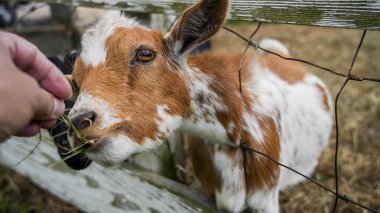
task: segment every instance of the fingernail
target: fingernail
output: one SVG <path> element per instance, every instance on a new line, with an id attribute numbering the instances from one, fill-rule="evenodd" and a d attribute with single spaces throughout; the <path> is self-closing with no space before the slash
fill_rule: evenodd
<path id="1" fill-rule="evenodd" d="M 64 81 L 65 87 L 64 85 L 67 94 L 65 98 L 70 98 L 73 94 L 72 89 L 72 85 L 71 83 L 67 78 L 66 76 L 64 79 Z"/>
<path id="2" fill-rule="evenodd" d="M 54 110 L 53 114 L 55 117 L 53 118 L 57 118 L 64 113 L 65 107 L 64 102 L 61 100 L 57 100 L 59 99 L 54 98 Z"/>
<path id="3" fill-rule="evenodd" d="M 69 80 L 67 79 L 65 79 L 66 85 L 66 86 L 68 89 L 70 96 L 70 98 L 73 94 L 73 89 L 71 84 Z"/>

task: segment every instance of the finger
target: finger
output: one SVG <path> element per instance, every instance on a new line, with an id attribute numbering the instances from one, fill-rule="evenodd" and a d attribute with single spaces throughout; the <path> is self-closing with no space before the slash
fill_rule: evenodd
<path id="1" fill-rule="evenodd" d="M 57 119 L 60 115 L 64 113 L 65 107 L 65 106 L 62 100 L 59 100 L 46 91 L 42 89 L 40 89 L 37 94 L 36 97 L 36 101 L 34 107 L 34 119 L 42 121 L 43 120 L 53 119 Z"/>
<path id="2" fill-rule="evenodd" d="M 31 122 L 29 125 L 19 132 L 15 134 L 15 136 L 26 137 L 30 137 L 35 135 L 39 133 L 40 132 L 40 128 L 38 124 L 34 122 Z"/>
<path id="3" fill-rule="evenodd" d="M 24 39 L 20 37 L 13 34 L 7 33 L 2 32 L 7 39 L 7 44 L 14 62 L 19 69 L 23 70 L 35 78 L 43 88 L 51 93 L 55 96 L 61 99 L 66 99 L 72 96 L 71 87 L 69 83 L 59 69 L 52 63 L 40 52 L 36 46 Z"/>
<path id="4" fill-rule="evenodd" d="M 57 121 L 57 119 L 50 119 L 46 120 L 43 120 L 35 121 L 39 126 L 40 127 L 44 129 L 52 128 L 56 123 Z"/>
<path id="5" fill-rule="evenodd" d="M 39 51 L 38 52 L 35 61 L 31 63 L 31 69 L 27 70 L 26 71 L 35 78 L 39 82 L 40 86 L 51 93 L 58 98 L 63 99 L 67 99 L 72 96 L 72 92 L 71 85 L 66 78 L 58 68 L 53 64 Z"/>

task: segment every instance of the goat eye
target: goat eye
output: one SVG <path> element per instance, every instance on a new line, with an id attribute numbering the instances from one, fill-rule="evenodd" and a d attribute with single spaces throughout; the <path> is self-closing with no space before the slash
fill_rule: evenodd
<path id="1" fill-rule="evenodd" d="M 135 60 L 138 62 L 146 63 L 151 61 L 155 58 L 155 54 L 152 50 L 144 49 L 140 49 L 139 51 L 138 49 L 136 56 L 135 55 Z"/>

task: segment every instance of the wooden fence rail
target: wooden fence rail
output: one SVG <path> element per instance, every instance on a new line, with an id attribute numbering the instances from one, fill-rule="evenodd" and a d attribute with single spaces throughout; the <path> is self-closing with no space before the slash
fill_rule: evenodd
<path id="1" fill-rule="evenodd" d="M 44 134 L 43 140 L 33 154 L 17 166 L 14 166 L 22 159 L 29 154 L 37 142 L 37 138 L 13 138 L 4 144 L 0 144 L 0 163 L 10 168 L 20 174 L 28 178 L 35 184 L 64 201 L 73 205 L 85 212 L 169 212 L 212 212 L 213 210 L 208 207 L 206 202 L 202 205 L 200 201 L 193 201 L 188 197 L 203 197 L 190 193 L 195 193 L 184 186 L 175 182 L 150 173 L 137 170 L 130 167 L 127 170 L 125 166 L 119 167 L 107 168 L 94 164 L 85 170 L 79 171 L 75 171 L 67 167 L 63 162 L 52 167 L 60 159 L 55 148 L 50 141 L 50 137 Z"/>
<path id="2" fill-rule="evenodd" d="M 375 30 L 380 30 L 380 0 L 364 0 L 358 1 L 340 0 L 338 1 L 326 0 L 232 0 L 230 15 L 230 20 L 243 21 L 258 21 L 272 23 L 301 24 L 305 25 L 349 28 Z M 196 0 L 127 0 L 123 1 L 117 0 L 35 0 L 39 2 L 56 3 L 75 6 L 97 7 L 137 12 L 166 14 L 171 15 L 178 15 L 191 4 Z"/>

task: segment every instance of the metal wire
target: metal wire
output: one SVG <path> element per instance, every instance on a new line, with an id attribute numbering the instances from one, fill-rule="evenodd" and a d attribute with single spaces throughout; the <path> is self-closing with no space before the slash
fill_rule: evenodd
<path id="1" fill-rule="evenodd" d="M 234 34 L 240 38 L 245 41 L 251 46 L 255 48 L 259 49 L 267 53 L 275 55 L 283 59 L 287 60 L 300 62 L 317 68 L 334 74 L 343 77 L 350 78 L 350 80 L 361 81 L 369 81 L 380 82 L 380 79 L 373 78 L 371 77 L 363 76 L 356 74 L 344 74 L 314 63 L 301 59 L 283 56 L 275 52 L 260 47 L 258 43 L 250 40 L 241 35 L 235 31 L 225 26 L 222 28 Z"/>
<path id="2" fill-rule="evenodd" d="M 254 35 L 257 33 L 261 26 L 261 22 L 259 22 L 258 25 L 255 30 L 249 37 L 249 41 L 246 46 L 244 51 L 241 57 L 239 66 L 238 71 L 239 83 L 239 87 L 241 95 L 242 95 L 243 91 L 242 92 L 242 87 L 241 70 L 243 64 L 244 58 L 244 57 L 246 54 L 246 53 L 250 46 L 251 41 Z"/>
<path id="3" fill-rule="evenodd" d="M 347 84 L 350 80 L 348 76 L 343 83 L 340 89 L 337 94 L 336 98 L 335 99 L 335 108 L 334 110 L 335 114 L 336 132 L 336 136 L 335 157 L 334 165 L 335 171 L 335 182 L 336 190 L 335 188 L 336 196 L 333 209 L 334 213 L 336 212 L 337 204 L 340 197 L 338 196 L 339 194 L 339 184 L 338 165 L 338 161 L 339 135 L 339 131 L 338 110 L 338 106 L 339 102 L 338 102 L 340 95 Z M 357 57 L 358 54 L 362 46 L 362 44 L 366 34 L 366 30 L 364 30 L 358 46 L 355 53 L 347 75 L 350 76 L 354 65 L 356 61 Z"/>

